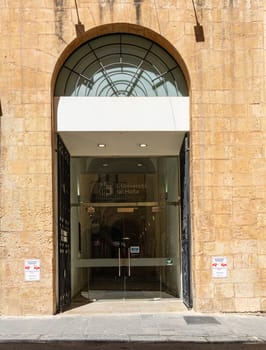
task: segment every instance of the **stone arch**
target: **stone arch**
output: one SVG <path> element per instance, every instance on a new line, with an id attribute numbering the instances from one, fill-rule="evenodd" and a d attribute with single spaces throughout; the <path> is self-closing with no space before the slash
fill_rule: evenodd
<path id="1" fill-rule="evenodd" d="M 52 111 L 53 111 L 52 118 L 53 131 L 52 135 L 53 149 L 57 151 L 57 157 L 55 151 L 53 154 L 55 159 L 59 157 L 59 149 L 56 145 L 57 131 L 59 135 L 58 140 L 62 136 L 62 132 L 67 131 L 57 128 L 57 121 L 56 116 L 57 104 L 59 99 L 55 97 L 55 91 L 56 84 L 60 71 L 66 60 L 72 57 L 73 53 L 87 43 L 102 37 L 109 35 L 132 35 L 154 43 L 160 47 L 173 59 L 180 69 L 183 75 L 187 88 L 186 100 L 184 106 L 188 106 L 189 102 L 190 80 L 187 67 L 181 56 L 173 45 L 164 37 L 148 28 L 142 27 L 138 25 L 123 23 L 103 25 L 91 29 L 75 39 L 67 46 L 60 56 L 56 64 L 53 74 L 51 83 Z M 67 281 L 62 284 L 62 294 L 59 286 L 59 300 L 60 310 L 69 303 L 70 299 L 71 290 Z M 174 123 L 174 129 L 170 129 L 170 133 L 174 131 L 171 135 L 178 136 L 178 144 L 180 147 L 185 132 L 190 130 L 188 121 L 185 126 Z M 171 121 L 178 117 L 178 112 L 181 116 L 183 111 L 179 112 L 179 105 L 174 108 L 169 98 L 168 104 L 170 112 L 168 116 Z M 54 176 L 54 196 L 57 196 L 58 188 L 62 187 L 62 194 L 64 194 L 66 186 L 64 182 L 57 186 L 55 182 L 60 178 L 60 172 L 58 176 L 58 169 L 54 168 L 54 172 L 57 176 Z M 69 255 L 65 260 L 67 261 L 66 266 L 59 267 L 59 279 L 65 280 L 65 268 L 69 268 Z M 58 228 L 58 232 L 62 231 L 65 236 L 70 235 L 70 230 L 62 225 Z M 56 215 L 58 211 L 57 207 L 59 200 L 54 197 L 54 214 Z M 189 108 L 185 108 L 185 119 L 189 120 Z M 63 147 L 62 158 L 69 148 L 66 142 L 66 148 Z M 68 158 L 76 155 L 74 151 L 67 154 Z M 164 130 L 159 124 L 157 127 L 159 131 Z M 109 130 L 104 123 L 105 127 L 104 133 L 109 131 Z M 165 116 L 162 118 L 160 113 L 160 120 L 165 121 Z M 136 131 L 137 129 L 131 126 L 131 129 Z M 76 135 L 76 140 L 78 140 L 78 135 Z M 62 94 L 61 96 L 70 96 Z M 58 131 L 61 130 L 61 136 Z M 148 124 L 152 125 L 153 121 Z M 78 155 L 83 156 L 80 152 Z M 104 131 L 101 129 L 96 131 Z M 150 129 L 144 130 L 148 132 Z M 60 270 L 62 274 L 60 278 Z M 66 165 L 69 169 L 69 164 Z M 174 97 L 179 95 L 173 95 Z M 95 120 L 97 118 L 91 118 Z M 175 154 L 177 152 L 175 148 Z"/>

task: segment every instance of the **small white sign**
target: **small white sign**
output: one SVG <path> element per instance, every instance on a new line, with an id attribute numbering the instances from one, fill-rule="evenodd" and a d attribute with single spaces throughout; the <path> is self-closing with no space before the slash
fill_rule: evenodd
<path id="1" fill-rule="evenodd" d="M 28 259 L 24 261 L 24 275 L 25 281 L 40 281 L 40 259 Z"/>
<path id="2" fill-rule="evenodd" d="M 131 246 L 130 249 L 130 253 L 133 254 L 139 254 L 140 252 L 140 247 L 138 246 Z"/>
<path id="3" fill-rule="evenodd" d="M 221 256 L 217 257 L 212 257 L 212 276 L 215 278 L 226 278 L 227 276 L 228 267 L 227 262 L 227 257 Z"/>

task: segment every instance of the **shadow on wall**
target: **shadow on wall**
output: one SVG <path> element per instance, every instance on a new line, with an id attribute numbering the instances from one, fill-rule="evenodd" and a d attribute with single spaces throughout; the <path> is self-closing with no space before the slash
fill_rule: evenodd
<path id="1" fill-rule="evenodd" d="M 65 43 L 67 42 L 63 39 L 64 32 L 63 23 L 65 8 L 65 0 L 54 0 L 54 4 L 55 20 L 55 31 L 56 35 L 60 41 L 61 41 Z"/>
<path id="2" fill-rule="evenodd" d="M 108 6 L 110 10 L 111 16 L 111 20 L 113 23 L 113 7 L 115 0 L 99 0 L 99 5 L 100 19 L 100 23 L 103 23 L 104 10 L 106 6 Z M 133 0 L 136 12 L 136 24 L 140 24 L 141 22 L 141 4 L 143 0 Z"/>

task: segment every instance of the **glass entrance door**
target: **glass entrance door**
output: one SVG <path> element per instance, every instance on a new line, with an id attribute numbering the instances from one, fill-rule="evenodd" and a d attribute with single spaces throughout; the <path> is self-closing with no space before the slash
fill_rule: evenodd
<path id="1" fill-rule="evenodd" d="M 154 297 L 159 294 L 161 281 L 160 270 L 156 256 L 161 256 L 160 251 L 160 244 L 153 239 L 150 241 L 156 230 L 156 222 L 158 213 L 153 212 L 155 208 L 152 203 L 141 203 L 135 202 L 133 207 L 128 205 L 131 203 L 113 203 L 99 204 L 89 208 L 89 210 L 94 212 L 91 222 L 92 228 L 90 237 L 91 241 L 91 247 L 90 258 L 88 262 L 90 265 L 90 274 L 88 282 L 88 289 L 90 292 L 90 298 L 94 299 L 98 297 L 109 298 L 145 297 L 154 293 Z"/>
<path id="2" fill-rule="evenodd" d="M 97 299 L 125 299 L 144 298 L 151 299 L 175 297 L 179 295 L 179 242 L 178 171 L 177 158 L 170 158 L 163 159 L 143 159 L 142 163 L 138 162 L 134 173 L 127 170 L 132 170 L 128 163 L 125 172 L 121 166 L 110 171 L 100 172 L 98 166 L 96 172 L 91 164 L 92 172 L 80 173 L 79 184 L 80 188 L 79 213 L 80 227 L 78 241 L 78 256 L 75 260 L 75 267 L 83 270 L 83 285 L 82 295 L 92 300 Z M 119 159 L 119 162 L 136 163 L 136 159 L 124 160 Z M 109 164 L 115 160 L 111 159 L 102 164 Z M 137 169 L 143 167 L 146 161 L 145 169 Z M 172 191 L 169 196 L 169 185 Z"/>

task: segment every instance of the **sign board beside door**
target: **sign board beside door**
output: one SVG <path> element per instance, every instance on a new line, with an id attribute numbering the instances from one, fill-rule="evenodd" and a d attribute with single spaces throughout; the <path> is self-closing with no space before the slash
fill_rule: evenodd
<path id="1" fill-rule="evenodd" d="M 212 276 L 215 278 L 226 278 L 227 276 L 228 268 L 227 261 L 227 257 L 221 256 L 217 256 L 219 257 L 212 257 Z"/>
<path id="2" fill-rule="evenodd" d="M 40 259 L 26 259 L 24 262 L 24 280 L 28 282 L 29 281 L 40 281 Z"/>

